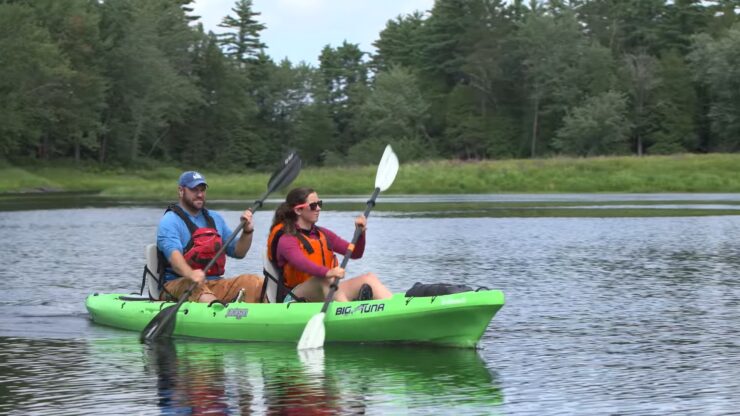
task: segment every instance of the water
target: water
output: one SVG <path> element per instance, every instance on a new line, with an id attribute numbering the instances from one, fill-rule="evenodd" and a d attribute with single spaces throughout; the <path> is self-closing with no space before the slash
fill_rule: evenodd
<path id="1" fill-rule="evenodd" d="M 502 289 L 508 302 L 490 324 L 477 351 L 439 348 L 328 345 L 320 357 L 301 357 L 291 345 L 222 343 L 182 340 L 150 348 L 137 343 L 138 334 L 91 324 L 84 307 L 84 297 L 91 292 L 139 292 L 144 246 L 152 241 L 162 208 L 127 206 L 2 211 L 0 216 L 5 264 L 0 273 L 4 285 L 0 300 L 0 414 L 186 414 L 206 412 L 236 414 L 287 414 L 301 407 L 308 414 L 491 414 L 503 415 L 610 414 L 733 414 L 740 403 L 740 281 L 738 277 L 740 216 L 605 218 L 499 217 L 459 212 L 446 206 L 431 217 L 425 204 L 422 212 L 373 211 L 365 259 L 349 262 L 349 275 L 374 270 L 393 291 L 406 291 L 415 281 L 460 283 Z M 254 248 L 244 260 L 227 262 L 227 274 L 258 271 L 271 212 L 258 212 Z M 363 208 L 361 200 L 353 210 L 324 210 L 320 223 L 349 238 L 353 218 Z M 230 224 L 237 223 L 239 211 L 227 206 L 222 212 Z M 709 200 L 692 200 L 692 204 L 717 203 Z"/>

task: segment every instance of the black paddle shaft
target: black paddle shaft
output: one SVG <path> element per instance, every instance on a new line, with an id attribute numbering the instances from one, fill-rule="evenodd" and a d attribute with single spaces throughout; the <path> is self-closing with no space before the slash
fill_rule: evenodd
<path id="1" fill-rule="evenodd" d="M 360 227 L 356 227 L 353 237 L 340 265 L 341 268 L 346 268 L 355 246 L 363 231 Z M 333 298 L 335 293 L 338 288 L 335 277 L 330 286 L 330 289 L 325 302 L 321 310 L 322 314 L 326 312 L 330 303 Z M 380 192 L 380 188 L 376 187 L 371 197 L 367 202 L 367 205 L 364 214 L 365 218 L 369 217 L 370 212 L 375 205 L 375 202 Z"/>

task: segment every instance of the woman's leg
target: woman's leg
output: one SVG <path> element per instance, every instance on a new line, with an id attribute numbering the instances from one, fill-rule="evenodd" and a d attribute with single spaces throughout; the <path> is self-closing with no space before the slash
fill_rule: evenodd
<path id="1" fill-rule="evenodd" d="M 392 293 L 383 285 L 374 273 L 368 273 L 349 279 L 340 281 L 339 288 L 335 297 L 337 301 L 345 301 L 354 299 L 358 297 L 360 289 L 364 283 L 371 286 L 373 293 L 373 299 L 386 299 L 392 297 Z"/>
<path id="2" fill-rule="evenodd" d="M 291 290 L 296 297 L 305 298 L 308 302 L 320 302 L 324 301 L 326 292 L 328 294 L 328 282 L 323 278 L 311 277 L 310 279 L 298 285 Z"/>

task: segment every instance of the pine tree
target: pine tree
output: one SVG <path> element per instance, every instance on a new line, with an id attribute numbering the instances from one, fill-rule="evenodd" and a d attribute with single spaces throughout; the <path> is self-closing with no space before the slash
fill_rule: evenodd
<path id="1" fill-rule="evenodd" d="M 218 26 L 229 31 L 218 35 L 221 45 L 224 49 L 227 56 L 244 65 L 257 60 L 259 56 L 267 46 L 260 40 L 260 32 L 266 28 L 264 24 L 259 22 L 256 18 L 262 13 L 253 11 L 253 0 L 238 0 L 232 10 L 235 16 L 227 15 Z"/>

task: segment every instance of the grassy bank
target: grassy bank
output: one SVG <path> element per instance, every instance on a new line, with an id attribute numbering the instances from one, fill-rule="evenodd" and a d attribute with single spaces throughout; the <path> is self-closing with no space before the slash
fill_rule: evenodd
<path id="1" fill-rule="evenodd" d="M 470 162 L 444 161 L 416 163 L 402 163 L 396 181 L 388 193 L 400 194 L 475 193 L 566 193 L 613 192 L 740 192 L 740 154 L 712 154 L 708 155 L 686 155 L 638 157 L 563 158 Z M 0 193 L 63 191 L 100 192 L 102 196 L 133 198 L 159 198 L 174 195 L 175 182 L 181 170 L 172 166 L 145 170 L 106 169 L 98 167 L 76 168 L 52 164 L 31 167 L 0 165 Z M 293 185 L 310 185 L 326 195 L 368 194 L 373 188 L 376 166 L 340 168 L 308 168 L 303 170 Z M 252 172 L 227 173 L 204 170 L 210 186 L 209 198 L 242 198 L 261 195 L 270 176 L 266 173 Z"/>

